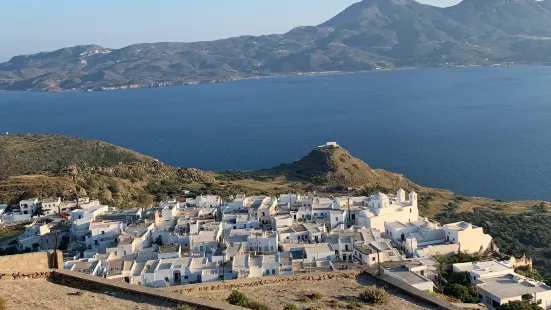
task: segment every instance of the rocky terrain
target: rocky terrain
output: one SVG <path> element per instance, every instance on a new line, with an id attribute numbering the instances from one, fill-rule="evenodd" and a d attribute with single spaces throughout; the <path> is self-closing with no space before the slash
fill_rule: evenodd
<path id="1" fill-rule="evenodd" d="M 551 0 L 465 0 L 456 6 L 445 8 L 434 7 L 411 0 L 364 0 L 351 6 L 328 21 L 317 26 L 298 27 L 286 33 L 260 36 L 243 36 L 208 42 L 180 43 L 148 43 L 131 45 L 120 49 L 112 49 L 96 45 L 75 46 L 49 52 L 14 57 L 0 66 L 0 90 L 28 90 L 55 91 L 76 89 L 85 90 L 103 90 L 231 81 L 237 79 L 287 74 L 368 70 L 431 66 L 457 66 L 507 64 L 551 64 Z"/>

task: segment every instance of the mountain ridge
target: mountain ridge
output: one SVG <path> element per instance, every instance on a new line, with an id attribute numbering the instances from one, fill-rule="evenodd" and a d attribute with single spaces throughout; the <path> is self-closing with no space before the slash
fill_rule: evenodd
<path id="1" fill-rule="evenodd" d="M 350 6 L 327 21 L 316 26 L 297 27 L 286 33 L 257 36 L 242 36 L 210 41 L 181 43 L 177 42 L 140 43 L 113 50 L 97 45 L 81 45 L 48 52 L 13 57 L 8 61 L 0 64 L 0 90 L 38 90 L 43 91 L 78 90 L 106 90 L 145 87 L 159 87 L 188 84 L 224 82 L 246 78 L 296 74 L 311 74 L 336 71 L 347 72 L 408 67 L 426 67 L 513 64 L 551 64 L 551 5 L 551 1 L 521 0 L 466 0 L 454 6 L 441 8 L 419 3 L 412 0 L 364 0 Z"/>

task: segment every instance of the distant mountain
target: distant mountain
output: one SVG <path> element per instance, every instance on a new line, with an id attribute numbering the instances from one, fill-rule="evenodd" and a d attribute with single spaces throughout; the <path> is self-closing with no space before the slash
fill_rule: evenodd
<path id="1" fill-rule="evenodd" d="M 244 36 L 209 42 L 136 44 L 120 49 L 110 49 L 95 45 L 70 47 L 52 52 L 13 57 L 10 61 L 0 64 L 0 90 L 43 90 L 50 91 L 74 89 L 90 90 L 147 87 L 157 87 L 190 83 L 221 82 L 244 78 L 285 74 L 369 70 L 406 67 L 484 65 L 507 63 L 532 64 L 551 64 L 551 0 L 465 0 L 454 7 L 440 8 L 422 4 L 412 0 L 364 0 L 351 6 L 328 21 L 317 26 L 298 27 L 284 34 L 260 36 Z"/>
<path id="2" fill-rule="evenodd" d="M 304 181 L 319 185 L 333 187 L 352 187 L 356 188 L 371 187 L 381 187 L 395 189 L 400 188 L 413 189 L 417 190 L 421 188 L 420 186 L 415 184 L 402 175 L 390 172 L 380 169 L 374 169 L 370 167 L 363 161 L 354 157 L 345 149 L 341 147 L 318 147 L 301 159 L 290 164 L 278 166 L 270 169 L 259 170 L 248 172 L 256 177 L 282 177 L 289 181 Z"/>

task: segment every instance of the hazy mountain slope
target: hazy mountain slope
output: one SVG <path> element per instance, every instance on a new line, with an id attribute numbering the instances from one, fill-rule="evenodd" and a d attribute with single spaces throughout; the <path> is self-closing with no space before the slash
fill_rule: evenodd
<path id="1" fill-rule="evenodd" d="M 351 6 L 328 21 L 317 26 L 299 27 L 287 33 L 254 37 L 244 36 L 208 42 L 178 43 L 151 43 L 137 44 L 119 49 L 110 49 L 95 45 L 77 46 L 46 53 L 14 57 L 9 61 L 0 65 L 0 90 L 43 90 L 133 88 L 138 87 L 156 87 L 194 83 L 229 81 L 246 77 L 275 75 L 301 72 L 350 71 L 416 66 L 480 65 L 506 62 L 548 64 L 551 60 L 551 0 L 467 0 L 450 8 L 439 8 L 421 4 L 411 0 L 364 0 Z"/>

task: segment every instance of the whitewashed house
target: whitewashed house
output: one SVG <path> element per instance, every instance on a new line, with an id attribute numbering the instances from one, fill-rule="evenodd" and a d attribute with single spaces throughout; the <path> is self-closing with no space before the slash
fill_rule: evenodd
<path id="1" fill-rule="evenodd" d="M 278 250 L 278 233 L 274 231 L 268 232 L 269 231 L 254 230 L 250 230 L 247 239 L 247 247 L 250 251 L 254 251 L 258 253 L 269 254 L 275 254 Z"/>
<path id="2" fill-rule="evenodd" d="M 85 236 L 85 240 L 87 249 L 94 249 L 96 250 L 105 249 L 108 244 L 116 240 L 120 234 L 124 231 L 125 226 L 122 222 L 116 221 L 102 221 L 100 222 L 91 222 L 89 225 L 89 232 Z"/>
<path id="3" fill-rule="evenodd" d="M 48 198 L 41 200 L 42 210 L 45 216 L 49 216 L 57 214 L 61 213 L 60 212 L 61 198 L 58 197 L 54 198 Z"/>
<path id="4" fill-rule="evenodd" d="M 29 214 L 33 216 L 36 213 L 39 202 L 38 198 L 30 198 L 32 199 L 27 199 L 19 201 L 19 206 L 21 214 Z"/>

